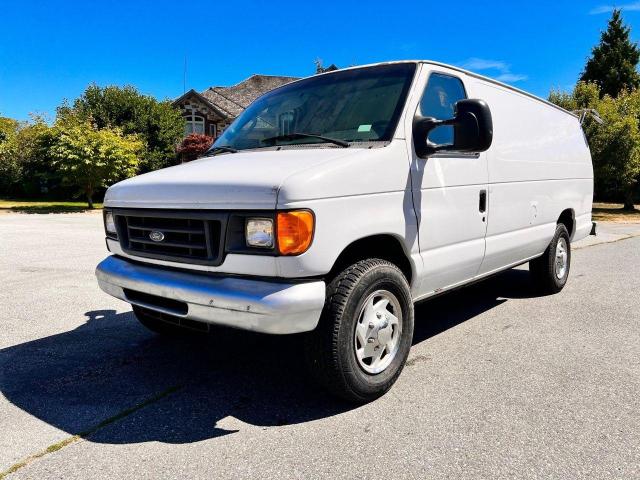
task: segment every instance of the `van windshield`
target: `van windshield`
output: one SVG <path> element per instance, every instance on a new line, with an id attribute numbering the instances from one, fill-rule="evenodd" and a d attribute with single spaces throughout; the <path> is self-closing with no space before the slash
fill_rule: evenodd
<path id="1" fill-rule="evenodd" d="M 279 88 L 260 97 L 243 112 L 214 143 L 212 149 L 242 150 L 269 146 L 318 143 L 336 143 L 370 141 L 387 141 L 392 138 L 404 105 L 416 68 L 414 63 L 401 63 L 341 71 L 309 78 Z"/>

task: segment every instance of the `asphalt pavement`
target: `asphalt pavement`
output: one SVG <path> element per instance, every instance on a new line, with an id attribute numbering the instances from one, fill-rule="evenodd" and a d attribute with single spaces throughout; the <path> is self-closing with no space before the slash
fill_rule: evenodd
<path id="1" fill-rule="evenodd" d="M 146 478 L 302 478 L 361 479 L 438 478 L 499 479 L 522 478 L 640 478 L 640 237 L 633 237 L 640 226 L 600 225 L 602 244 L 583 242 L 574 250 L 568 286 L 558 295 L 539 297 L 531 288 L 526 267 L 511 270 L 478 284 L 417 305 L 414 344 L 406 367 L 393 389 L 383 398 L 364 406 L 352 406 L 329 397 L 310 382 L 303 367 L 300 337 L 272 337 L 232 331 L 208 338 L 167 340 L 151 334 L 137 323 L 128 304 L 105 295 L 96 285 L 93 268 L 106 255 L 100 213 L 47 215 L 3 214 L 0 222 L 0 477 L 37 479 Z"/>

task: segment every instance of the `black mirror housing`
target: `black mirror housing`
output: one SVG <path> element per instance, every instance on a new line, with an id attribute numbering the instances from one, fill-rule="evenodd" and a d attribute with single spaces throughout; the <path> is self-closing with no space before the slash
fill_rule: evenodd
<path id="1" fill-rule="evenodd" d="M 428 137 L 431 130 L 444 123 L 432 117 L 424 117 L 416 115 L 413 122 L 413 142 L 416 153 L 419 158 L 426 158 L 427 156 L 436 152 L 437 145 L 429 141 Z"/>
<path id="2" fill-rule="evenodd" d="M 492 116 L 489 108 L 484 100 L 472 99 L 458 101 L 455 106 L 456 111 L 454 127 L 454 149 L 467 152 L 480 152 L 488 150 L 492 143 L 493 133 Z"/>
<path id="3" fill-rule="evenodd" d="M 493 135 L 492 115 L 488 106 L 483 100 L 475 99 L 459 100 L 455 105 L 455 117 L 447 120 L 440 120 L 430 117 L 416 116 L 413 123 L 413 137 L 416 154 L 421 158 L 425 158 L 430 155 L 439 151 L 478 152 L 486 151 L 491 146 Z M 438 145 L 428 140 L 429 132 L 435 128 L 443 125 L 452 125 L 454 130 L 454 144 Z"/>

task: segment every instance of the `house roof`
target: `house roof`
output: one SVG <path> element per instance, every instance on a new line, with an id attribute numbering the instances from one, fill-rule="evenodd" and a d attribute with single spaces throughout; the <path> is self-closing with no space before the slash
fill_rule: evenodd
<path id="1" fill-rule="evenodd" d="M 173 101 L 173 106 L 180 106 L 184 102 L 189 103 L 187 100 L 194 98 L 200 102 L 208 107 L 220 117 L 228 117 L 228 112 L 211 103 L 208 99 L 193 89 L 191 89 Z"/>
<path id="2" fill-rule="evenodd" d="M 201 94 L 212 103 L 220 107 L 234 117 L 240 114 L 250 103 L 263 94 L 280 86 L 298 79 L 297 77 L 279 76 L 263 75 L 255 74 L 235 85 L 227 87 L 215 86 L 206 90 Z"/>
<path id="3" fill-rule="evenodd" d="M 235 85 L 227 87 L 219 86 L 211 87 L 201 93 L 191 90 L 173 102 L 178 104 L 189 96 L 193 95 L 227 117 L 234 118 L 240 114 L 246 107 L 258 97 L 267 92 L 287 83 L 297 80 L 299 79 L 296 77 L 263 75 L 255 74 Z"/>

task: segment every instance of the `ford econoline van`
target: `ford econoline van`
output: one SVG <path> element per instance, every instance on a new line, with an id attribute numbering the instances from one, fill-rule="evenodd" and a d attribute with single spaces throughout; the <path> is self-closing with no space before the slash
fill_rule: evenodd
<path id="1" fill-rule="evenodd" d="M 520 90 L 458 68 L 428 61 L 401 61 L 338 70 L 289 83 L 256 99 L 215 142 L 206 158 L 121 181 L 107 190 L 104 205 L 106 240 L 110 254 L 95 271 L 102 290 L 131 304 L 139 321 L 153 331 L 172 336 L 182 329 L 209 330 L 224 326 L 274 334 L 308 333 L 304 337 L 307 361 L 316 378 L 337 395 L 363 403 L 386 393 L 400 374 L 412 344 L 414 303 L 527 262 L 535 285 L 545 293 L 558 293 L 568 280 L 572 242 L 590 234 L 593 180 L 590 152 L 577 116 Z"/>

